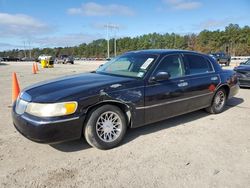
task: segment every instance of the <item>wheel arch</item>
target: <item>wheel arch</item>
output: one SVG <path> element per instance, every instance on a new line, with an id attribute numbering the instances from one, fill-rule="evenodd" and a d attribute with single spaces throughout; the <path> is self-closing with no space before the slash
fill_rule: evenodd
<path id="1" fill-rule="evenodd" d="M 223 84 L 219 86 L 216 90 L 214 94 L 215 95 L 218 90 L 222 88 L 226 91 L 226 95 L 228 99 L 228 97 L 230 92 L 230 88 L 227 84 Z"/>
<path id="2" fill-rule="evenodd" d="M 132 115 L 130 107 L 126 104 L 119 101 L 111 100 L 106 100 L 108 101 L 103 101 L 95 104 L 87 108 L 86 113 L 86 117 L 84 121 L 84 125 L 85 124 L 89 117 L 91 113 L 91 112 L 100 107 L 104 105 L 113 105 L 118 107 L 123 112 L 127 122 L 127 126 L 130 127 L 131 127 L 131 117 Z"/>

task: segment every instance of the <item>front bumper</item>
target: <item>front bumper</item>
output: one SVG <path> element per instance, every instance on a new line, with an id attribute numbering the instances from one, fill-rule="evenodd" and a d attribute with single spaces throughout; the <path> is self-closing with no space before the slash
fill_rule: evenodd
<path id="1" fill-rule="evenodd" d="M 36 142 L 43 143 L 55 143 L 62 142 L 70 140 L 79 139 L 82 135 L 82 133 L 84 117 L 59 118 L 55 119 L 56 118 L 45 119 L 32 116 L 26 113 L 20 115 L 15 112 L 15 105 L 14 103 L 12 110 L 12 115 L 13 123 L 15 127 L 22 135 L 31 140 Z"/>

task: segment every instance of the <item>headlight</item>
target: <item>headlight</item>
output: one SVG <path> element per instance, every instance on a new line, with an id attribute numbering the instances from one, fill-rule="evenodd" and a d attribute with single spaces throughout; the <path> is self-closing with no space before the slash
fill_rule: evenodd
<path id="1" fill-rule="evenodd" d="M 30 103 L 27 105 L 26 112 L 32 115 L 40 117 L 51 117 L 69 115 L 75 113 L 75 112 L 77 108 L 77 102 L 73 102 L 67 102 L 47 104 L 39 103 Z"/>

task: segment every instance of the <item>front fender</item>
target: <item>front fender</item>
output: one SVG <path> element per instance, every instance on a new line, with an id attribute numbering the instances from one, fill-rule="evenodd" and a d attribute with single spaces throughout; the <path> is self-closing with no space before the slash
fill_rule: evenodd
<path id="1" fill-rule="evenodd" d="M 97 108 L 102 105 L 109 104 L 118 106 L 123 111 L 127 118 L 129 126 L 133 127 L 135 126 L 139 126 L 143 124 L 144 124 L 144 110 L 137 110 L 137 107 L 140 107 L 144 105 L 144 87 L 135 87 L 137 88 L 125 89 L 108 93 L 101 90 L 99 94 L 94 96 L 87 97 L 83 99 L 79 102 L 80 110 L 83 116 L 84 115 L 89 114 L 93 109 Z"/>

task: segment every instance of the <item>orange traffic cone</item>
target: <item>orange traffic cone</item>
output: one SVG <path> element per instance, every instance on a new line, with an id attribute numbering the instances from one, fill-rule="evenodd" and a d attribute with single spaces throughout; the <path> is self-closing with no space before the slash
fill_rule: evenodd
<path id="1" fill-rule="evenodd" d="M 17 78 L 15 71 L 13 74 L 12 72 L 12 103 L 16 100 L 20 92 L 20 90 Z"/>
<path id="2" fill-rule="evenodd" d="M 37 63 L 35 63 L 35 69 L 37 73 L 39 71 Z"/>
<path id="3" fill-rule="evenodd" d="M 33 63 L 32 69 L 32 73 L 35 74 L 36 74 L 36 72 L 35 65 Z"/>

